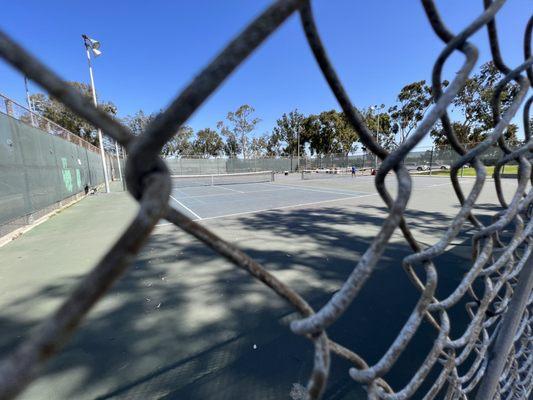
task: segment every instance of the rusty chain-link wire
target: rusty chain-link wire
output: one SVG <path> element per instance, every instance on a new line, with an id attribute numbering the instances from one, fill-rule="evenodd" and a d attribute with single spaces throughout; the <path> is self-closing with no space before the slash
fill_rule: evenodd
<path id="1" fill-rule="evenodd" d="M 407 399 L 412 397 L 433 369 L 440 372 L 421 398 L 472 399 L 486 399 L 528 399 L 533 387 L 533 328 L 532 205 L 533 196 L 530 158 L 533 145 L 531 138 L 529 113 L 533 97 L 525 100 L 533 78 L 531 43 L 533 19 L 529 20 L 524 37 L 524 62 L 512 69 L 505 64 L 500 54 L 495 17 L 505 0 L 483 0 L 484 11 L 459 33 L 451 32 L 443 23 L 433 0 L 421 0 L 432 29 L 445 45 L 433 66 L 432 86 L 436 101 L 418 127 L 399 148 L 390 154 L 378 144 L 350 99 L 328 58 L 315 24 L 310 2 L 305 0 L 280 0 L 271 5 L 221 52 L 137 138 L 128 129 L 104 113 L 6 35 L 0 31 L 0 56 L 76 113 L 127 148 L 129 155 L 126 171 L 128 189 L 141 205 L 138 214 L 120 238 L 54 314 L 9 356 L 0 363 L 0 399 L 14 398 L 32 381 L 45 361 L 60 349 L 87 313 L 135 258 L 160 218 L 166 219 L 269 287 L 298 311 L 302 318 L 291 323 L 292 332 L 308 337 L 314 344 L 313 368 L 307 387 L 307 399 L 321 399 L 327 382 L 331 353 L 346 359 L 353 364 L 348 374 L 367 389 L 369 399 Z M 389 211 L 379 231 L 339 290 L 318 310 L 313 310 L 301 296 L 236 247 L 168 205 L 171 186 L 167 168 L 159 156 L 162 146 L 238 66 L 294 12 L 299 12 L 308 43 L 329 86 L 364 146 L 383 161 L 374 182 Z M 401 261 L 402 267 L 420 294 L 418 302 L 388 350 L 372 366 L 357 354 L 357 349 L 348 349 L 328 338 L 325 330 L 336 322 L 356 297 L 376 267 L 394 231 L 399 228 L 413 252 Z M 403 216 L 411 191 L 411 178 L 402 161 L 439 120 L 449 143 L 460 157 L 451 167 L 450 176 L 460 209 L 439 241 L 432 246 L 421 247 Z M 455 135 L 447 110 L 454 98 L 464 85 L 478 58 L 478 51 L 468 40 L 475 32 L 487 28 L 493 63 L 504 76 L 497 86 L 492 100 L 493 129 L 484 141 L 470 149 L 464 148 Z M 453 292 L 445 298 L 436 298 L 438 273 L 433 260 L 447 249 L 452 241 L 467 224 L 474 227 L 471 266 Z M 385 377 L 411 341 L 424 319 L 436 330 L 437 336 L 426 358 L 403 388 L 391 388 Z M 473 208 L 486 179 L 485 167 L 478 157 L 496 144 L 503 154 L 495 166 L 494 185 L 502 210 L 494 214 L 490 225 L 485 225 L 474 215 Z M 525 142 L 518 149 L 510 150 L 502 133 L 523 105 Z M 511 161 L 519 164 L 516 189 L 511 199 L 504 199 L 501 182 L 501 168 Z M 459 336 L 451 335 L 450 308 L 465 300 L 470 321 Z M 464 63 L 450 84 L 443 89 L 441 73 L 447 59 L 456 51 L 464 54 Z M 476 177 L 470 193 L 464 193 L 458 179 L 458 171 L 468 163 L 476 169 Z M 499 94 L 513 80 L 519 88 L 506 112 L 500 112 Z M 394 198 L 385 184 L 385 177 L 392 170 L 399 184 Z M 416 272 L 415 265 L 422 265 L 426 271 L 423 278 Z M 504 230 L 512 239 L 502 239 Z"/>

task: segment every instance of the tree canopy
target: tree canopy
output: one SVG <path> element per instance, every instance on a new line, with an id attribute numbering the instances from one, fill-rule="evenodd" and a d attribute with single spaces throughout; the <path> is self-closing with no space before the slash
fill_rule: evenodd
<path id="1" fill-rule="evenodd" d="M 204 129 L 200 130 L 196 133 L 196 137 L 192 144 L 192 154 L 199 155 L 207 158 L 212 157 L 220 156 L 222 153 L 224 148 L 224 144 L 222 139 L 218 133 L 214 130 L 209 128 Z"/>
<path id="2" fill-rule="evenodd" d="M 305 116 L 296 110 L 287 113 L 285 113 L 276 121 L 276 125 L 273 130 L 272 134 L 275 138 L 281 148 L 281 155 L 295 156 L 298 152 L 298 137 L 300 137 L 300 150 L 303 155 L 303 150 L 301 137 L 304 132 L 304 128 Z"/>
<path id="3" fill-rule="evenodd" d="M 303 125 L 305 129 L 303 135 L 305 143 L 309 143 L 311 154 L 323 155 L 337 153 L 341 153 L 346 155 L 356 150 L 356 142 L 358 139 L 358 135 L 349 123 L 343 113 L 334 110 L 325 111 L 317 115 L 311 115 L 306 118 Z"/>
<path id="4" fill-rule="evenodd" d="M 222 125 L 227 138 L 231 135 L 231 141 L 236 141 L 238 142 L 244 159 L 248 158 L 250 150 L 250 133 L 254 130 L 256 125 L 260 122 L 260 119 L 253 117 L 255 110 L 252 106 L 246 104 L 242 105 L 235 111 L 228 112 L 227 119 L 229 127 Z M 238 152 L 235 143 L 231 143 L 230 153 L 234 157 Z"/>
<path id="5" fill-rule="evenodd" d="M 389 108 L 390 121 L 392 130 L 397 136 L 396 141 L 397 144 L 402 144 L 415 129 L 423 118 L 426 111 L 430 106 L 433 101 L 431 88 L 427 85 L 425 80 L 414 82 L 403 87 L 397 97 L 397 104 Z"/>
<path id="6" fill-rule="evenodd" d="M 164 144 L 161 154 L 164 156 L 175 156 L 191 154 L 192 150 L 192 144 L 190 141 L 193 136 L 194 132 L 191 127 L 184 125 L 178 129 L 177 133 L 168 141 Z M 125 117 L 123 121 L 135 135 L 139 135 L 145 130 L 149 123 L 153 121 L 157 115 L 156 113 L 146 114 L 141 109 L 132 116 Z"/>
<path id="7" fill-rule="evenodd" d="M 94 145 L 98 145 L 97 131 L 96 128 L 51 96 L 40 93 L 29 96 L 35 112 L 52 121 Z M 68 84 L 74 88 L 90 101 L 92 102 L 92 92 L 90 86 L 86 84 L 78 82 L 68 82 Z M 116 106 L 112 102 L 98 100 L 99 108 L 108 113 L 112 116 L 116 116 L 118 111 Z"/>
<path id="8" fill-rule="evenodd" d="M 298 138 L 300 143 L 299 154 L 319 155 L 340 154 L 346 156 L 359 149 L 359 135 L 349 122 L 343 112 L 334 109 L 306 115 L 297 109 L 281 114 L 271 131 L 259 135 L 256 131 L 260 119 L 256 116 L 254 106 L 243 104 L 235 110 L 227 113 L 225 120 L 218 122 L 215 128 L 205 127 L 196 131 L 186 125 L 179 128 L 174 136 L 164 145 L 161 154 L 166 157 L 183 157 L 190 155 L 208 158 L 224 155 L 233 158 L 296 156 L 298 152 Z M 381 146 L 390 151 L 403 143 L 417 128 L 435 99 L 430 86 L 423 79 L 408 84 L 401 88 L 393 105 L 361 108 L 361 113 L 365 124 Z M 469 147 L 485 139 L 493 129 L 494 119 L 492 103 L 495 89 L 502 76 L 491 61 L 482 65 L 478 71 L 469 78 L 453 101 L 453 108 L 449 113 L 452 119 L 452 127 L 460 142 Z M 51 120 L 92 143 L 97 144 L 96 129 L 53 98 L 42 94 L 33 94 L 31 98 L 36 112 Z M 130 116 L 121 119 L 135 135 L 141 134 L 157 114 L 140 110 Z M 516 83 L 509 83 L 503 89 L 499 98 L 500 110 L 502 114 L 508 109 L 518 90 Z M 435 145 L 442 147 L 448 144 L 441 125 L 437 123 L 430 133 Z M 510 146 L 518 142 L 516 135 L 518 127 L 511 123 L 504 133 Z M 93 96 L 87 83 L 70 82 L 73 87 L 89 99 Z M 116 118 L 118 111 L 115 105 L 108 101 L 99 101 L 99 107 Z M 104 139 L 104 146 L 111 148 L 114 142 Z M 445 87 L 449 84 L 445 81 L 441 84 Z"/>
<path id="9" fill-rule="evenodd" d="M 471 147 L 485 139 L 492 130 L 494 125 L 492 103 L 493 95 L 497 84 L 503 77 L 492 62 L 487 62 L 480 67 L 480 71 L 467 79 L 466 83 L 455 98 L 453 104 L 453 114 L 458 116 L 457 120 L 452 122 L 452 127 L 460 142 L 466 146 Z M 504 113 L 509 107 L 518 89 L 517 83 L 509 83 L 503 89 L 500 96 L 500 112 Z M 431 132 L 434 142 L 438 146 L 448 145 L 448 141 L 444 134 L 442 127 L 439 123 Z M 504 135 L 510 145 L 514 145 L 518 142 L 516 135 L 518 127 L 511 123 L 507 128 Z"/>

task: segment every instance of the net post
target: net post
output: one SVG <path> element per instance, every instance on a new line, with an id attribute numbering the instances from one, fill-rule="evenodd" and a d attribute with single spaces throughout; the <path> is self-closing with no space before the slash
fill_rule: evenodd
<path id="1" fill-rule="evenodd" d="M 515 292 L 509 303 L 507 310 L 503 316 L 495 342 L 490 352 L 488 352 L 488 364 L 487 369 L 476 396 L 475 400 L 482 400 L 493 399 L 497 391 L 500 377 L 504 369 L 506 361 L 514 341 L 514 337 L 519 326 L 533 288 L 533 251 L 529 256 L 520 273 L 517 278 L 518 282 L 515 287 Z"/>

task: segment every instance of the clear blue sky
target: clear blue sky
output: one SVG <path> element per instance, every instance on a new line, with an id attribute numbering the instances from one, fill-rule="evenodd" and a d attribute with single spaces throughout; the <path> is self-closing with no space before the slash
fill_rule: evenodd
<path id="1" fill-rule="evenodd" d="M 100 98 L 114 102 L 118 106 L 121 117 L 142 109 L 149 112 L 156 111 L 167 104 L 192 78 L 204 66 L 255 16 L 271 2 L 262 0 L 128 1 L 26 0 L 4 2 L 1 7 L 0 28 L 13 37 L 67 80 L 88 82 L 88 74 L 81 34 L 85 33 L 101 41 L 103 55 L 95 61 L 96 86 Z M 355 105 L 361 107 L 384 103 L 390 106 L 403 85 L 416 80 L 429 79 L 433 63 L 443 46 L 431 30 L 419 1 L 395 0 L 356 1 L 352 0 L 313 0 L 313 5 L 319 29 L 331 57 Z M 297 108 L 306 115 L 338 107 L 313 58 L 295 14 L 243 64 L 196 113 L 188 123 L 196 129 L 215 126 L 230 111 L 245 103 L 252 105 L 261 121 L 255 134 L 268 132 L 282 113 Z M 509 0 L 497 18 L 504 59 L 509 65 L 515 66 L 522 62 L 523 29 L 532 10 L 531 0 Z M 444 19 L 454 31 L 461 29 L 482 11 L 482 0 L 442 0 L 437 2 Z M 24 103 L 23 77 L 0 60 L 0 92 Z M 482 52 L 479 64 L 489 59 L 487 35 L 484 29 L 472 39 Z M 454 56 L 445 69 L 445 78 L 451 80 L 462 60 L 461 56 Z M 30 85 L 31 92 L 41 90 L 35 85 Z"/>

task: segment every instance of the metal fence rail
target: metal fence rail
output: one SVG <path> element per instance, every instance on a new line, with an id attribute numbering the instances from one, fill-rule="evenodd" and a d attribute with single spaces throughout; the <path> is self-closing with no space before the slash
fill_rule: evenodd
<path id="1" fill-rule="evenodd" d="M 8 240 L 13 235 L 47 215 L 63 206 L 81 198 L 85 191 L 86 186 L 92 188 L 104 183 L 102 163 L 99 149 L 71 132 L 8 98 L 0 93 L 0 240 Z M 113 175 L 117 176 L 118 170 L 117 159 L 106 152 L 106 162 Z"/>
<path id="2" fill-rule="evenodd" d="M 38 129 L 44 133 L 61 138 L 69 142 L 86 149 L 96 154 L 100 154 L 99 148 L 81 137 L 49 119 L 31 110 L 8 97 L 0 93 L 0 112 L 9 116 L 28 125 Z M 106 164 L 108 169 L 111 173 L 112 180 L 119 179 L 117 155 L 115 149 L 111 152 L 105 151 Z M 124 157 L 120 157 L 122 166 L 124 162 Z"/>
<path id="3" fill-rule="evenodd" d="M 528 399 L 533 386 L 532 305 L 531 286 L 522 282 L 531 280 L 531 206 L 532 202 L 530 157 L 533 144 L 529 127 L 530 97 L 524 104 L 525 144 L 513 151 L 506 144 L 503 132 L 524 101 L 533 78 L 530 43 L 533 20 L 529 19 L 524 38 L 524 63 L 512 68 L 505 64 L 500 54 L 495 18 L 504 1 L 484 0 L 484 11 L 459 33 L 451 32 L 442 21 L 433 0 L 421 0 L 434 33 L 443 41 L 443 49 L 433 67 L 432 86 L 435 102 L 418 127 L 400 147 L 389 153 L 377 144 L 359 112 L 353 105 L 328 58 L 315 25 L 310 2 L 303 0 L 282 0 L 271 5 L 233 40 L 138 137 L 79 95 L 54 73 L 4 34 L 0 32 L 0 55 L 13 66 L 46 89 L 53 96 L 124 146 L 129 154 L 126 171 L 128 189 L 141 205 L 138 214 L 120 238 L 53 315 L 0 365 L 0 399 L 13 398 L 33 379 L 43 363 L 61 348 L 84 316 L 122 273 L 142 247 L 157 221 L 164 217 L 269 287 L 301 313 L 301 319 L 291 322 L 292 331 L 309 339 L 314 345 L 314 366 L 308 382 L 306 398 L 319 399 L 327 382 L 331 355 L 335 354 L 352 362 L 350 376 L 365 387 L 370 399 L 406 399 L 416 395 L 430 400 L 437 396 L 449 399 L 473 398 L 477 390 L 477 399 Z M 168 206 L 170 183 L 167 167 L 158 155 L 162 146 L 239 64 L 295 12 L 299 12 L 308 43 L 327 82 L 345 114 L 367 149 L 382 160 L 375 182 L 377 189 L 390 211 L 380 230 L 338 292 L 320 310 L 313 310 L 301 296 L 236 247 Z M 328 338 L 326 331 L 356 298 L 377 265 L 393 233 L 399 228 L 413 252 L 402 260 L 402 267 L 420 293 L 419 300 L 389 349 L 372 365 L 357 354 L 358 349 L 348 349 Z M 421 247 L 403 216 L 411 191 L 411 177 L 402 162 L 412 149 L 425 138 L 439 118 L 449 142 L 460 158 L 453 163 L 450 176 L 460 207 L 448 230 L 434 246 Z M 453 130 L 447 111 L 454 97 L 463 86 L 477 59 L 477 50 L 467 39 L 482 28 L 488 29 L 493 62 L 504 77 L 497 87 L 493 101 L 493 130 L 483 142 L 471 149 L 462 148 Z M 466 224 L 475 230 L 472 245 L 472 265 L 454 291 L 446 299 L 435 296 L 438 274 L 433 260 L 445 250 Z M 424 319 L 434 327 L 437 337 L 425 359 L 404 387 L 392 387 L 386 382 L 387 374 L 412 340 Z M 479 158 L 495 144 L 501 148 L 501 154 L 495 166 L 495 189 L 503 210 L 494 214 L 492 223 L 486 226 L 474 215 L 473 207 L 486 178 L 485 167 Z M 511 199 L 505 199 L 501 190 L 500 169 L 509 162 L 519 163 L 516 191 Z M 464 54 L 465 62 L 445 90 L 440 85 L 442 66 L 456 50 Z M 470 321 L 459 336 L 452 335 L 449 310 L 460 301 L 465 301 Z M 499 113 L 499 91 L 510 81 L 517 82 L 519 89 L 512 103 L 504 113 Z M 458 181 L 458 170 L 467 163 L 475 168 L 476 176 L 470 193 L 464 193 Z M 391 195 L 384 181 L 389 171 L 394 171 L 398 184 L 396 198 Z M 428 378 L 430 371 L 438 371 L 437 377 L 423 394 L 416 392 Z M 415 266 L 424 266 L 425 275 L 419 275 Z M 511 328 L 512 336 L 498 339 Z"/>
<path id="4" fill-rule="evenodd" d="M 58 136 L 72 143 L 76 144 L 94 152 L 98 153 L 99 149 L 84 139 L 45 117 L 39 114 L 29 110 L 29 109 L 6 96 L 0 94 L 0 111 L 18 120 L 42 130 L 54 136 Z"/>
<path id="5" fill-rule="evenodd" d="M 6 96 L 0 94 L 0 122 L 4 122 L 0 136 L 6 147 L 0 148 L 0 168 L 2 175 L 0 198 L 2 206 L 0 213 L 0 238 L 19 228 L 30 225 L 37 219 L 60 207 L 67 200 L 75 197 L 83 191 L 84 186 L 95 187 L 104 182 L 102 163 L 99 148 L 52 121 L 18 103 Z M 115 155 L 105 152 L 105 162 L 113 180 L 119 179 L 118 159 Z M 72 175 L 77 185 L 63 184 L 61 175 L 66 168 L 68 170 L 67 175 Z M 120 158 L 121 167 L 124 163 L 124 158 Z M 9 122 L 11 117 L 19 122 Z M 22 203 L 27 205 L 24 209 L 20 208 Z"/>

